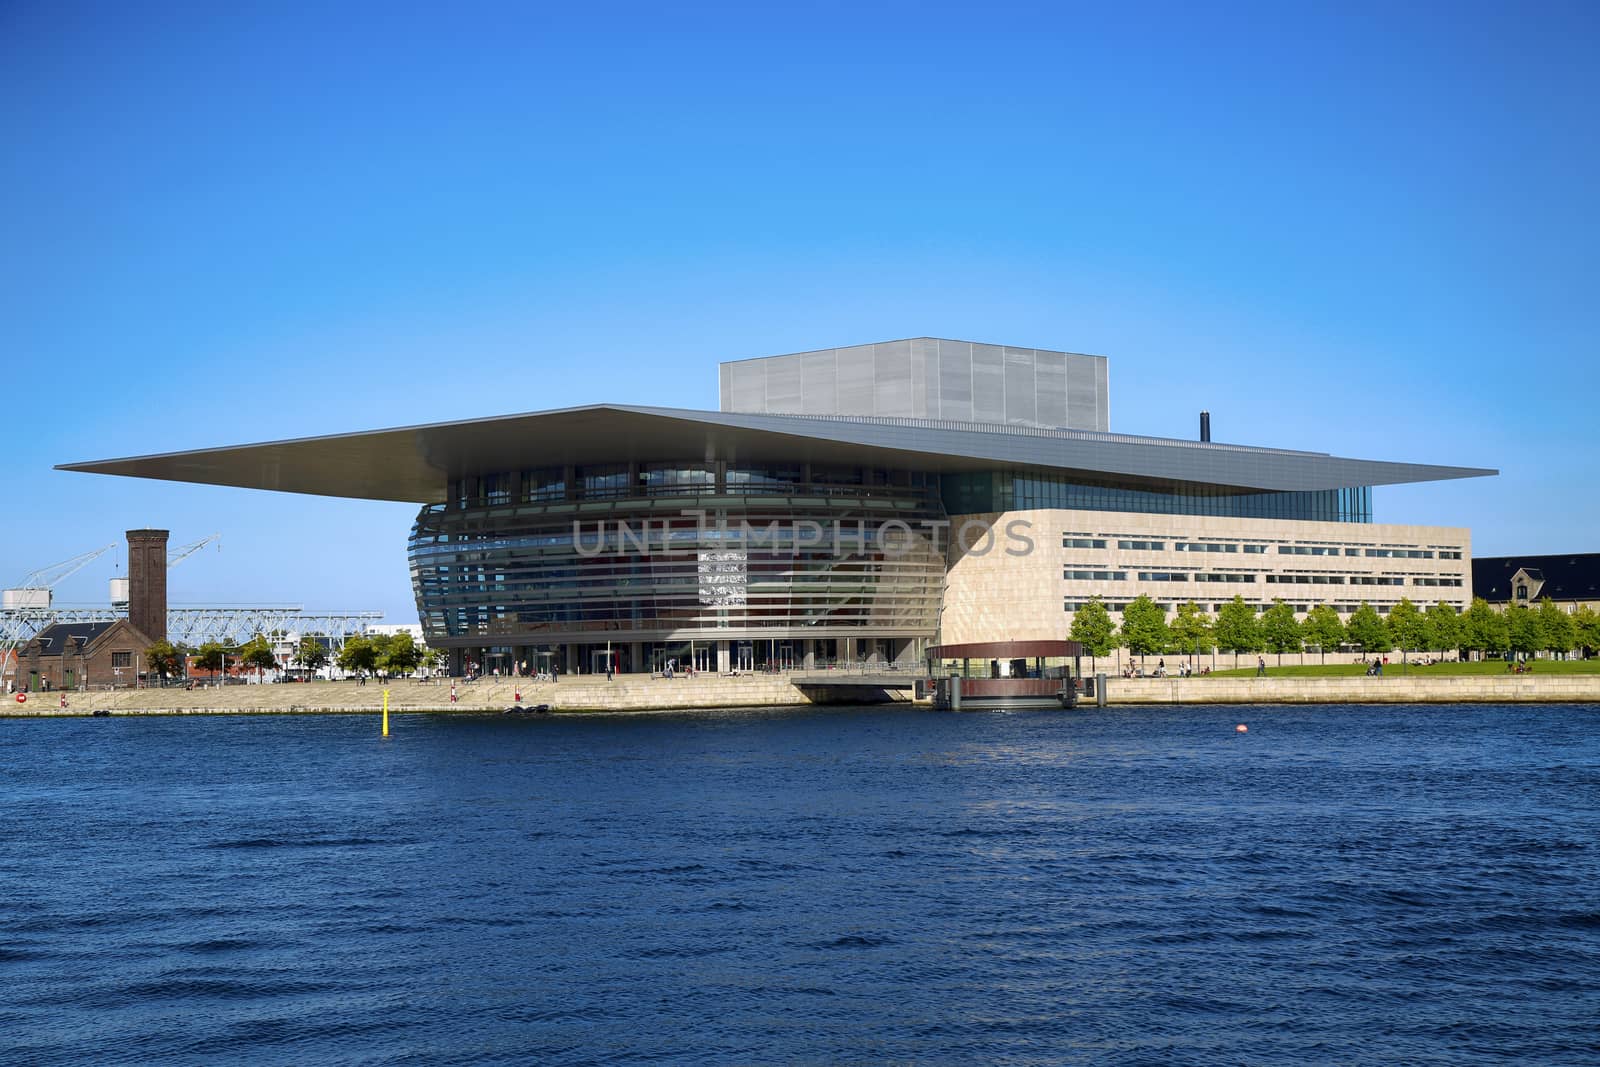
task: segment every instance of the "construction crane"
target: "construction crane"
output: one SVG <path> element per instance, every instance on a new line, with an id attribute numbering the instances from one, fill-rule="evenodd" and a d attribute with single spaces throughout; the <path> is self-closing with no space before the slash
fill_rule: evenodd
<path id="1" fill-rule="evenodd" d="M 18 645 L 38 632 L 52 616 L 52 591 L 55 586 L 116 546 L 116 542 L 35 571 L 24 578 L 17 586 L 5 589 L 0 595 L 0 672 L 8 666 Z"/>
<path id="2" fill-rule="evenodd" d="M 175 566 L 211 543 L 220 541 L 220 533 L 215 533 L 193 543 L 170 550 L 167 562 L 168 569 Z"/>
<path id="3" fill-rule="evenodd" d="M 113 543 L 38 570 L 25 577 L 17 586 L 6 589 L 3 594 L 3 608 L 41 607 L 50 607 L 52 588 L 117 545 Z"/>

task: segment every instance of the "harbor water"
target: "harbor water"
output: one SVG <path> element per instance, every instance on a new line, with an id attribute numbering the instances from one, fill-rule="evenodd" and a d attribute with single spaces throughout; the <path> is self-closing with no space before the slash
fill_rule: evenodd
<path id="1" fill-rule="evenodd" d="M 1002 1063 L 1015 1064 L 1597 1063 L 1600 1053 L 1600 706 L 1145 707 L 956 715 L 863 707 L 580 717 L 394 716 L 385 740 L 375 716 L 117 717 L 0 721 L 0 1063 Z"/>

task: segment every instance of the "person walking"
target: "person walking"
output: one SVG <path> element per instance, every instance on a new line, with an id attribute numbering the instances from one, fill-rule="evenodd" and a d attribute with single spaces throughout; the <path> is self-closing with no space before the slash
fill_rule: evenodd
<path id="1" fill-rule="evenodd" d="M 1266 665 L 1263 657 L 1258 655 L 1258 665 L 1257 676 L 1266 676 Z"/>

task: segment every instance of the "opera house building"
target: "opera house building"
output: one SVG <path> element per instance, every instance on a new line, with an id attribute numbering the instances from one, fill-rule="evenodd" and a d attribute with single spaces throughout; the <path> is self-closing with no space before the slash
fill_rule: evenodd
<path id="1" fill-rule="evenodd" d="M 840 662 L 919 663 L 928 645 L 1065 638 L 1077 607 L 1097 596 L 1114 612 L 1142 593 L 1168 608 L 1193 600 L 1210 613 L 1236 596 L 1260 607 L 1281 599 L 1301 611 L 1324 602 L 1347 614 L 1364 601 L 1383 611 L 1401 598 L 1466 606 L 1472 586 L 1469 530 L 1374 522 L 1373 486 L 1494 474 L 1488 470 L 1345 458 L 1319 453 L 1163 438 L 1110 433 L 1108 368 L 1105 357 L 923 338 L 722 363 L 719 411 L 603 404 L 509 416 L 67 465 L 60 469 L 418 504 L 407 550 L 417 607 L 429 646 L 450 650 L 454 667 L 554 666 L 564 672 L 657 670 L 666 660 L 708 671 L 822 666 Z"/>

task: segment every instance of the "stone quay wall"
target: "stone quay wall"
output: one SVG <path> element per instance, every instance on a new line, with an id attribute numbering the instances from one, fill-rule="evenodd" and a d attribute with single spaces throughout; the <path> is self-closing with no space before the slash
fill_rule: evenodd
<path id="1" fill-rule="evenodd" d="M 850 691 L 830 693 L 799 688 L 785 675 L 703 676 L 669 679 L 622 675 L 609 682 L 599 678 L 570 678 L 557 683 L 524 684 L 501 680 L 456 685 L 457 703 L 451 704 L 449 683 L 422 684 L 411 680 L 388 683 L 391 712 L 499 712 L 512 705 L 519 691 L 522 705 L 549 704 L 558 712 L 611 712 L 791 706 L 823 701 L 856 702 L 872 694 L 911 708 L 909 691 Z M 1108 702 L 1113 705 L 1232 704 L 1600 703 L 1600 675 L 1389 677 L 1376 678 L 1222 678 L 1108 679 Z M 116 714 L 378 713 L 385 686 L 378 683 L 318 682 L 306 684 L 230 686 L 220 689 L 165 689 L 70 692 L 66 709 L 59 708 L 59 692 L 29 694 L 25 704 L 6 696 L 0 717 L 83 716 L 101 710 Z M 1092 709 L 1092 699 L 1080 705 Z"/>
<path id="2" fill-rule="evenodd" d="M 1382 677 L 1275 677 L 1123 679 L 1109 678 L 1106 696 L 1110 704 L 1369 704 L 1482 703 L 1600 703 L 1600 675 L 1571 675 L 1397 676 L 1393 673 Z"/>
<path id="3" fill-rule="evenodd" d="M 76 692 L 67 693 L 68 709 L 59 708 L 60 692 L 31 693 L 23 705 L 6 696 L 0 717 L 37 717 L 57 715 L 86 715 L 102 709 L 117 714 L 378 713 L 387 687 L 391 712 L 497 712 L 513 705 L 520 691 L 522 706 L 549 704 L 556 711 L 633 711 L 797 705 L 813 703 L 812 691 L 800 690 L 784 675 L 755 674 L 734 676 L 703 675 L 668 679 L 639 675 L 620 675 L 610 681 L 597 676 L 564 677 L 557 684 L 488 680 L 456 684 L 457 702 L 450 703 L 450 682 L 393 681 L 386 683 L 323 682 L 232 686 L 187 690 L 180 688 Z M 899 692 L 890 698 L 909 702 L 910 692 Z"/>

